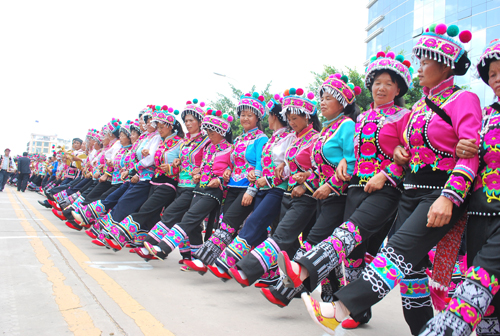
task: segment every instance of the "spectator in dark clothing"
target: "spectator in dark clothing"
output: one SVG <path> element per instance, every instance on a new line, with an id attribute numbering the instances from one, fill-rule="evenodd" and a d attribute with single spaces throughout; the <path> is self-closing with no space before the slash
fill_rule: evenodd
<path id="1" fill-rule="evenodd" d="M 18 159 L 18 175 L 17 190 L 20 191 L 25 192 L 30 174 L 31 173 L 30 166 L 30 160 L 28 157 L 28 153 L 24 152 L 22 157 Z"/>

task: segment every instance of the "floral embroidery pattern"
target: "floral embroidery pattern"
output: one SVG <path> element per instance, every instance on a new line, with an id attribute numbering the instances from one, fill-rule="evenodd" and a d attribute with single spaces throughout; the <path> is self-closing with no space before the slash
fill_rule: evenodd
<path id="1" fill-rule="evenodd" d="M 231 160 L 234 164 L 234 168 L 230 178 L 237 182 L 247 177 L 248 173 L 255 169 L 246 159 L 246 150 L 253 142 L 261 137 L 265 136 L 264 132 L 258 129 L 255 129 L 246 134 L 237 137 L 234 143 L 234 149 L 231 153 Z M 250 183 L 250 187 L 254 185 L 253 183 Z"/>
<path id="2" fill-rule="evenodd" d="M 318 132 L 312 128 L 312 124 L 309 129 L 302 135 L 297 137 L 295 141 L 287 150 L 285 154 L 285 158 L 290 170 L 290 176 L 287 190 L 290 191 L 296 186 L 297 182 L 293 179 L 293 175 L 299 172 L 303 172 L 307 169 L 303 169 L 297 161 L 296 159 L 297 155 L 301 152 L 301 149 L 305 148 L 315 137 Z"/>
<path id="3" fill-rule="evenodd" d="M 212 168 L 217 154 L 231 148 L 231 144 L 229 144 L 226 140 L 222 140 L 218 145 L 210 144 L 206 149 L 204 154 L 203 163 L 201 167 L 200 187 L 206 188 L 212 178 L 217 177 L 213 172 Z"/>
<path id="4" fill-rule="evenodd" d="M 184 186 L 189 187 L 194 186 L 191 174 L 195 168 L 199 167 L 201 162 L 202 150 L 208 141 L 208 136 L 203 136 L 201 132 L 195 137 L 183 142 L 181 146 L 180 151 L 181 169 L 179 177 L 179 186 Z"/>
<path id="5" fill-rule="evenodd" d="M 157 151 L 155 152 L 154 159 L 156 168 L 155 169 L 155 178 L 161 175 L 165 175 L 171 178 L 175 179 L 179 172 L 178 168 L 171 167 L 170 172 L 165 172 L 161 169 L 159 167 L 164 163 L 166 158 L 167 152 L 176 147 L 183 139 L 178 136 L 175 136 L 170 138 L 166 138 L 164 142 L 163 140 L 158 147 Z"/>
<path id="6" fill-rule="evenodd" d="M 264 145 L 263 150 L 261 161 L 262 167 L 262 176 L 265 177 L 271 187 L 276 187 L 282 183 L 283 181 L 275 176 L 274 172 L 276 167 L 274 162 L 272 158 L 272 153 L 274 146 L 287 137 L 292 133 L 286 129 L 285 131 L 278 134 L 274 134 L 268 142 Z"/>
<path id="7" fill-rule="evenodd" d="M 361 123 L 356 123 L 356 134 L 355 139 L 357 139 L 355 146 L 356 162 L 354 170 L 354 175 L 359 177 L 359 183 L 362 184 L 368 182 L 370 178 L 392 164 L 392 157 L 382 152 L 377 142 L 379 137 L 380 130 L 384 124 L 385 119 L 390 116 L 394 115 L 402 110 L 402 108 L 394 105 L 385 109 L 373 109 L 365 112 Z M 394 174 L 402 176 L 403 170 L 399 171 L 394 170 Z"/>
<path id="8" fill-rule="evenodd" d="M 250 253 L 257 258 L 265 272 L 266 272 L 270 269 L 277 264 L 278 255 L 281 250 L 272 238 L 268 238 L 254 249 Z"/>
<path id="9" fill-rule="evenodd" d="M 426 278 L 414 279 L 402 279 L 400 283 L 400 288 L 401 296 L 407 298 L 419 298 L 428 297 L 430 293 L 429 288 L 429 281 L 427 277 Z"/>
<path id="10" fill-rule="evenodd" d="M 178 246 L 179 246 L 182 241 L 188 239 L 187 235 L 184 232 L 178 225 L 174 225 L 170 231 L 163 237 L 162 241 L 166 243 L 170 248 L 172 251 Z"/>

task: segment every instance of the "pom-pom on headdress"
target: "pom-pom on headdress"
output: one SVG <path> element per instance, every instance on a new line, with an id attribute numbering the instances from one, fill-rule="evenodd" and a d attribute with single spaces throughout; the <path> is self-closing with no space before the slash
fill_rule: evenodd
<path id="1" fill-rule="evenodd" d="M 144 122 L 147 122 L 148 119 L 152 118 L 153 114 L 153 109 L 154 111 L 155 107 L 154 105 L 148 105 L 146 108 L 141 111 L 142 113 L 141 117 Z"/>
<path id="2" fill-rule="evenodd" d="M 131 134 L 133 123 L 130 119 L 123 124 L 121 125 L 120 132 L 122 132 L 129 137 L 131 136 Z"/>
<path id="3" fill-rule="evenodd" d="M 500 60 L 500 39 L 494 39 L 485 49 L 479 59 L 477 66 L 477 70 L 482 80 L 487 84 L 489 80 L 489 66 L 491 62 L 496 60 Z"/>
<path id="4" fill-rule="evenodd" d="M 315 96 L 314 93 L 310 92 L 306 95 L 304 94 L 304 90 L 300 88 L 297 89 L 293 88 L 284 91 L 283 108 L 281 112 L 282 115 L 285 119 L 286 113 L 301 114 L 305 114 L 308 119 L 312 116 L 316 115 L 317 111 L 317 102 L 318 101 L 314 100 Z"/>
<path id="5" fill-rule="evenodd" d="M 168 105 L 158 106 L 155 106 L 153 113 L 152 121 L 155 122 L 161 122 L 169 124 L 172 126 L 175 124 L 176 120 L 175 115 L 179 115 L 179 111 L 167 106 Z"/>
<path id="6" fill-rule="evenodd" d="M 455 75 L 464 75 L 467 71 L 470 65 L 470 61 L 465 54 L 465 49 L 462 43 L 468 43 L 472 37 L 472 33 L 467 30 L 460 32 L 458 26 L 454 25 L 447 26 L 443 23 L 430 25 L 426 30 L 413 48 L 414 55 L 418 58 L 425 57 L 442 62 L 453 69 Z M 454 39 L 458 35 L 460 42 Z"/>
<path id="7" fill-rule="evenodd" d="M 204 110 L 205 104 L 204 102 L 199 102 L 196 98 L 191 101 L 187 101 L 186 103 L 186 107 L 184 109 L 181 114 L 181 118 L 184 120 L 187 114 L 188 115 L 189 114 L 196 118 L 198 121 L 202 121 L 205 115 L 206 111 Z"/>
<path id="8" fill-rule="evenodd" d="M 139 134 L 143 133 L 141 131 L 139 119 L 135 119 L 134 121 L 131 121 L 131 125 L 130 129 L 135 131 L 139 133 Z"/>
<path id="9" fill-rule="evenodd" d="M 336 99 L 341 103 L 344 108 L 348 105 L 353 104 L 355 100 L 355 96 L 361 94 L 361 88 L 349 82 L 348 76 L 338 73 L 329 76 L 323 83 L 319 90 L 319 94 L 321 98 L 323 92 L 328 92 Z"/>
<path id="10" fill-rule="evenodd" d="M 239 117 L 243 110 L 249 109 L 257 116 L 258 120 L 262 120 L 266 114 L 266 107 L 265 98 L 257 92 L 253 92 L 253 94 L 247 93 L 241 96 L 238 105 L 236 109 Z"/>
<path id="11" fill-rule="evenodd" d="M 267 102 L 266 107 L 269 113 L 269 114 L 278 115 L 282 110 L 283 97 L 280 96 L 280 94 L 276 94 Z"/>
<path id="12" fill-rule="evenodd" d="M 405 59 L 403 55 L 396 55 L 391 51 L 386 53 L 380 50 L 377 55 L 370 58 L 371 62 L 366 69 L 365 82 L 365 87 L 371 91 L 371 89 L 375 75 L 378 70 L 388 70 L 394 72 L 401 80 L 399 83 L 399 87 L 400 91 L 398 97 L 403 96 L 412 86 L 412 77 L 414 71 L 409 61 Z"/>
<path id="13" fill-rule="evenodd" d="M 121 121 L 118 119 L 112 118 L 112 120 L 104 126 L 102 130 L 104 134 L 111 133 L 112 133 L 119 129 L 121 125 Z"/>
<path id="14" fill-rule="evenodd" d="M 208 108 L 202 123 L 202 129 L 215 131 L 224 137 L 230 130 L 230 123 L 233 121 L 234 117 L 225 113 L 223 115 L 222 111 L 213 109 L 212 108 Z"/>

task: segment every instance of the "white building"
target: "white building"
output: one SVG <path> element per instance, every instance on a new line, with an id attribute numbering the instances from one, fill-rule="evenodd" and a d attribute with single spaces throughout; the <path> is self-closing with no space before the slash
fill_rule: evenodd
<path id="1" fill-rule="evenodd" d="M 56 151 L 58 146 L 63 146 L 68 149 L 71 148 L 71 140 L 67 140 L 59 138 L 57 138 L 57 135 L 47 135 L 31 133 L 31 137 L 30 140 L 27 144 L 27 152 L 31 154 L 40 154 L 51 155 L 53 150 L 52 146 L 55 146 Z"/>

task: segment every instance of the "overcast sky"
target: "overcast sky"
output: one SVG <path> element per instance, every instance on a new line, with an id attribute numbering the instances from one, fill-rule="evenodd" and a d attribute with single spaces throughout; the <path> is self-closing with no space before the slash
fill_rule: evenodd
<path id="1" fill-rule="evenodd" d="M 1 151 L 8 146 L 18 155 L 25 149 L 30 133 L 55 134 L 63 138 L 84 137 L 88 128 L 99 128 L 113 117 L 126 120 L 135 118 L 140 110 L 148 104 L 167 105 L 181 110 L 186 101 L 195 98 L 206 102 L 216 99 L 216 92 L 229 93 L 228 81 L 247 91 L 254 83 L 260 90 L 272 79 L 272 92 L 281 92 L 290 87 L 306 87 L 312 80 L 311 71 L 321 72 L 323 65 L 348 66 L 363 71 L 367 17 L 366 0 L 293 1 L 260 0 L 246 1 L 127 1 L 61 1 L 32 1 L 3 1 L 0 6 L 1 51 L 0 76 L 1 93 L 0 106 L 2 130 L 0 134 Z M 231 78 L 215 76 L 215 71 Z"/>

